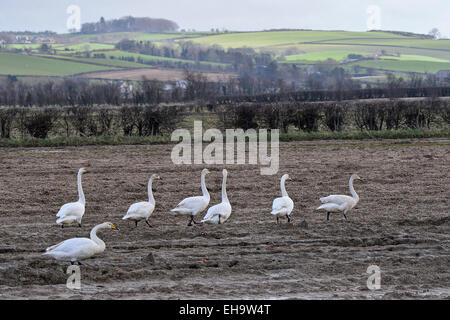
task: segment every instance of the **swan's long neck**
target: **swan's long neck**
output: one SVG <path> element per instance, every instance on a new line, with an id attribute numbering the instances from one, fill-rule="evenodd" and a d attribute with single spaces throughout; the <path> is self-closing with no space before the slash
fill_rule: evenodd
<path id="1" fill-rule="evenodd" d="M 222 187 L 222 202 L 229 202 L 227 195 L 226 188 L 227 175 L 225 175 L 223 176 Z"/>
<path id="2" fill-rule="evenodd" d="M 155 205 L 155 201 L 152 190 L 152 184 L 154 177 L 152 176 L 149 181 L 148 186 L 148 191 L 149 203 L 153 204 L 154 205 Z"/>
<path id="3" fill-rule="evenodd" d="M 78 202 L 82 203 L 84 206 L 85 202 L 85 198 L 82 186 L 82 174 L 83 173 L 79 172 L 77 178 L 78 190 L 79 198 Z"/>
<path id="4" fill-rule="evenodd" d="M 210 196 L 205 184 L 205 179 L 206 173 L 203 173 L 201 177 L 201 185 L 203 196 L 209 199 L 210 197 Z"/>
<path id="5" fill-rule="evenodd" d="M 105 244 L 97 235 L 97 231 L 102 228 L 103 228 L 103 224 L 102 226 L 101 224 L 96 226 L 91 230 L 90 235 L 91 240 L 95 242 L 98 246 L 104 250 L 105 248 Z"/>
<path id="6" fill-rule="evenodd" d="M 352 176 L 349 181 L 349 185 L 350 191 L 352 195 L 353 198 L 358 201 L 359 200 L 359 196 L 358 195 L 354 189 L 353 185 L 354 177 Z"/>
<path id="7" fill-rule="evenodd" d="M 282 177 L 281 182 L 280 180 L 280 184 L 282 195 L 282 197 L 284 197 L 288 196 L 288 194 L 285 188 L 285 183 L 286 177 Z"/>

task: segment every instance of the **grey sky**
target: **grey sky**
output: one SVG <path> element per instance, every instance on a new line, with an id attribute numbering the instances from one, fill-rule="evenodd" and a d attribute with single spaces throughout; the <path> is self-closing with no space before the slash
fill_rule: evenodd
<path id="1" fill-rule="evenodd" d="M 310 0 L 280 0 L 276 1 L 266 0 L 167 0 L 163 1 L 149 0 L 127 0 L 121 1 L 101 0 L 0 0 L 0 30 L 51 30 L 66 33 L 67 7 L 72 4 L 80 6 L 82 23 L 96 21 L 102 16 L 109 19 L 128 15 L 170 19 L 178 23 L 181 28 L 203 31 L 215 28 L 234 30 L 259 30 L 273 28 L 304 28 L 328 30 L 332 29 L 362 31 L 367 29 L 367 8 L 371 5 L 377 5 L 381 11 L 381 28 L 385 30 L 396 30 L 426 33 L 434 27 L 438 28 L 443 35 L 450 36 L 450 1 L 446 0 Z"/>

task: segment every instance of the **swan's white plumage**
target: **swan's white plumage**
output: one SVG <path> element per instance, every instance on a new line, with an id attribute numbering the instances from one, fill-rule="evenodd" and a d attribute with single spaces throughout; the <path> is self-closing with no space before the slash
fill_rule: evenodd
<path id="1" fill-rule="evenodd" d="M 325 210 L 328 212 L 342 212 L 346 209 L 346 205 L 345 203 L 341 204 L 333 203 L 327 203 L 318 207 L 316 210 Z"/>
<path id="2" fill-rule="evenodd" d="M 187 215 L 191 215 L 191 222 L 188 224 L 190 225 L 193 220 L 193 217 L 206 209 L 208 205 L 210 200 L 210 196 L 205 183 L 205 175 L 211 172 L 207 169 L 203 169 L 201 176 L 201 186 L 203 195 L 201 196 L 190 197 L 183 200 L 173 209 L 170 211 L 179 214 Z"/>
<path id="3" fill-rule="evenodd" d="M 353 185 L 353 181 L 356 179 L 360 179 L 359 175 L 354 174 L 350 177 L 349 184 L 349 188 L 352 196 L 342 195 L 332 195 L 325 197 L 320 198 L 320 202 L 324 203 L 315 210 L 325 210 L 327 213 L 332 212 L 342 212 L 345 218 L 346 213 L 356 206 L 359 201 L 359 196 L 355 191 Z"/>
<path id="4" fill-rule="evenodd" d="M 353 200 L 353 198 L 349 196 L 345 195 L 331 195 L 329 196 L 320 198 L 320 201 L 323 203 L 330 203 L 343 204 L 348 203 L 348 202 Z"/>
<path id="5" fill-rule="evenodd" d="M 148 202 L 138 202 L 140 203 L 135 203 L 130 206 L 126 214 L 123 218 L 123 220 L 137 220 L 148 219 L 155 207 L 154 205 Z"/>
<path id="6" fill-rule="evenodd" d="M 232 208 L 231 207 L 230 203 L 220 203 L 216 205 L 215 205 L 208 209 L 207 213 L 203 219 L 201 221 L 202 223 L 206 223 L 219 224 L 219 220 L 220 220 L 220 224 L 225 222 L 230 217 Z"/>
<path id="7" fill-rule="evenodd" d="M 222 193 L 222 202 L 209 208 L 206 215 L 201 221 L 201 223 L 221 224 L 227 221 L 231 214 L 232 208 L 227 196 L 226 190 L 227 170 L 223 169 Z"/>
<path id="8" fill-rule="evenodd" d="M 271 214 L 276 215 L 283 216 L 290 215 L 293 209 L 294 205 L 293 200 L 289 197 L 279 197 L 281 198 L 276 198 L 273 202 Z"/>
<path id="9" fill-rule="evenodd" d="M 158 175 L 155 174 L 150 177 L 148 184 L 148 193 L 149 201 L 140 202 L 132 204 L 129 208 L 126 214 L 122 219 L 125 220 L 129 220 L 137 222 L 141 220 L 145 220 L 147 221 L 153 212 L 155 208 L 155 200 L 153 196 L 152 187 L 152 183 L 154 179 L 161 179 Z"/>
<path id="10" fill-rule="evenodd" d="M 291 180 L 288 174 L 284 174 L 286 175 L 283 175 L 280 181 L 280 186 L 282 194 L 282 197 L 276 198 L 273 202 L 271 214 L 277 216 L 277 220 L 278 222 L 278 217 L 283 216 L 289 216 L 293 210 L 294 206 L 294 202 L 293 201 L 289 196 L 285 188 L 285 181 L 287 180 Z"/>
<path id="11" fill-rule="evenodd" d="M 81 225 L 81 221 L 83 216 L 85 212 L 85 198 L 84 193 L 82 187 L 82 183 L 81 178 L 83 174 L 88 172 L 84 167 L 78 170 L 77 180 L 79 199 L 77 202 L 75 202 L 64 204 L 56 215 L 59 218 L 55 221 L 59 225 L 66 225 L 71 224 L 75 222 Z"/>
<path id="12" fill-rule="evenodd" d="M 63 205 L 60 209 L 56 216 L 57 217 L 73 216 L 76 217 L 84 214 L 85 207 L 86 206 L 79 202 L 71 202 L 73 203 L 68 203 Z"/>
<path id="13" fill-rule="evenodd" d="M 97 231 L 101 229 L 107 229 L 109 228 L 118 230 L 113 224 L 109 222 L 105 222 L 96 226 L 92 229 L 90 234 L 90 238 L 72 238 L 61 242 L 55 245 L 48 247 L 43 255 L 47 255 L 52 257 L 58 260 L 68 260 L 73 262 L 86 259 L 104 251 L 106 246 L 104 242 L 96 236 Z"/>
<path id="14" fill-rule="evenodd" d="M 196 196 L 194 197 L 190 197 L 183 200 L 178 204 L 176 208 L 175 208 L 170 211 L 175 212 L 181 214 L 185 214 L 194 215 L 205 210 L 209 203 L 209 197 L 201 196 Z"/>
<path id="15" fill-rule="evenodd" d="M 83 260 L 103 251 L 101 247 L 95 244 L 91 239 L 87 238 L 72 238 L 64 241 L 54 246 L 47 248 L 45 255 L 49 255 L 53 257 L 58 260 L 67 260 L 74 261 Z"/>

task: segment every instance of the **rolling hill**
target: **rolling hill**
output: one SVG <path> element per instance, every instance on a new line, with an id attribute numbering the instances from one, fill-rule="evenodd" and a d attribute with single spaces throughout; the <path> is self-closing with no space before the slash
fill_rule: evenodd
<path id="1" fill-rule="evenodd" d="M 418 35 L 401 34 L 388 32 L 357 32 L 335 31 L 283 30 L 279 31 L 243 32 L 189 32 L 165 33 L 122 32 L 99 34 L 64 34 L 57 37 L 59 43 L 49 44 L 51 48 L 49 52 L 41 52 L 39 44 L 12 44 L 2 46 L 10 52 L 0 52 L 0 75 L 10 74 L 18 76 L 63 76 L 93 72 L 103 72 L 147 68 L 151 65 L 159 65 L 165 67 L 169 64 L 174 68 L 186 65 L 198 65 L 208 68 L 225 68 L 226 64 L 208 61 L 200 61 L 153 56 L 116 50 L 114 44 L 123 39 L 132 39 L 140 41 L 151 41 L 160 45 L 169 44 L 176 50 L 183 41 L 190 41 L 205 46 L 217 45 L 226 48 L 249 47 L 262 52 L 269 52 L 282 64 L 310 65 L 319 64 L 329 59 L 333 59 L 347 68 L 355 66 L 378 71 L 382 75 L 385 71 L 402 72 L 435 73 L 440 70 L 450 69 L 450 40 L 434 40 Z M 348 60 L 349 55 L 364 55 L 365 59 Z M 366 59 L 374 55 L 377 59 Z M 25 48 L 28 54 L 23 54 Z"/>

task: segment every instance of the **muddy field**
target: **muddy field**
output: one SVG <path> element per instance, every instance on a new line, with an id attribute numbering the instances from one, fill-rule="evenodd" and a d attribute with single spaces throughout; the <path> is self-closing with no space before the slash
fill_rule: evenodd
<path id="1" fill-rule="evenodd" d="M 250 165 L 228 166 L 228 193 L 233 209 L 230 220 L 222 225 L 187 226 L 188 217 L 171 215 L 169 210 L 185 197 L 200 194 L 200 172 L 203 166 L 174 166 L 170 159 L 171 145 L 150 146 L 92 147 L 48 149 L 2 149 L 0 155 L 0 299 L 30 298 L 53 299 L 72 297 L 86 299 L 288 299 L 292 298 L 371 299 L 450 298 L 450 242 L 449 177 L 450 140 L 405 141 L 298 142 L 281 144 L 279 174 L 272 176 L 260 176 L 258 167 Z M 88 236 L 93 225 L 109 220 L 119 227 L 120 231 L 105 230 L 98 234 L 106 242 L 106 251 L 81 265 L 81 290 L 71 290 L 66 287 L 66 270 L 69 264 L 41 256 L 46 247 L 68 238 Z M 333 193 L 348 193 L 348 178 L 354 171 L 366 180 L 354 182 L 361 200 L 345 221 L 342 215 L 334 214 L 328 223 L 324 214 L 313 211 L 320 203 L 318 198 Z M 54 223 L 60 205 L 77 199 L 76 176 L 78 167 L 87 166 L 90 171 L 83 179 L 87 205 L 82 227 L 69 227 L 62 229 Z M 135 230 L 133 224 L 120 220 L 131 203 L 146 200 L 146 181 L 152 173 L 157 173 L 164 179 L 153 184 L 157 206 L 151 219 L 152 229 L 142 222 Z M 272 199 L 280 195 L 279 179 L 283 173 L 289 173 L 293 179 L 285 187 L 295 203 L 292 223 L 275 224 L 275 218 L 270 215 Z M 212 205 L 220 201 L 221 168 L 212 166 L 207 181 Z M 372 264 L 381 268 L 381 290 L 367 290 L 367 269 Z"/>
<path id="2" fill-rule="evenodd" d="M 185 80 L 186 76 L 183 70 L 166 69 L 156 68 L 144 68 L 140 69 L 135 69 L 116 71 L 99 72 L 93 73 L 87 73 L 83 76 L 89 78 L 102 79 L 142 80 L 144 77 L 150 80 L 167 81 L 178 81 Z M 206 76 L 209 81 L 214 82 L 224 81 L 228 81 L 230 77 L 236 77 L 236 75 L 231 73 L 213 72 L 200 72 Z"/>

